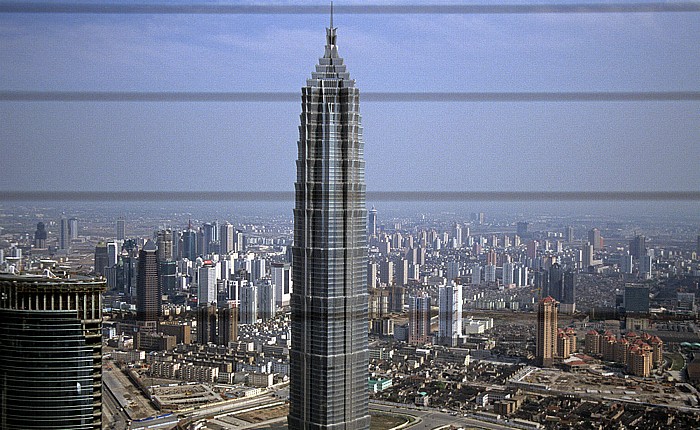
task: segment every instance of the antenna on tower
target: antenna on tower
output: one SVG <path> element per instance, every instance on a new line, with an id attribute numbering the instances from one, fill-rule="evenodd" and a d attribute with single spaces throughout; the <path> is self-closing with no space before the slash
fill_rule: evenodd
<path id="1" fill-rule="evenodd" d="M 332 30 L 333 26 L 333 1 L 331 1 L 330 4 L 330 27 Z"/>

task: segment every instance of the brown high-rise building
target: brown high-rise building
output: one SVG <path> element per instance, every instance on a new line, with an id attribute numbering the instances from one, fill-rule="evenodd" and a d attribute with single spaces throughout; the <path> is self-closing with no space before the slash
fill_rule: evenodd
<path id="1" fill-rule="evenodd" d="M 553 363 L 553 359 L 557 354 L 557 307 L 558 303 L 553 298 L 548 296 L 540 301 L 537 308 L 537 324 L 536 347 L 536 357 L 539 365 L 546 367 L 550 367 Z"/>
<path id="2" fill-rule="evenodd" d="M 431 338 L 430 311 L 430 297 L 427 293 L 423 292 L 409 298 L 409 320 L 408 325 L 409 329 L 408 340 L 409 344 L 424 344 L 430 342 Z"/>
<path id="3" fill-rule="evenodd" d="M 158 321 L 162 314 L 162 299 L 161 284 L 159 278 L 159 268 L 157 256 L 157 249 L 152 240 L 148 240 L 139 253 L 139 257 L 137 281 L 137 320 L 142 321 Z"/>
<path id="4" fill-rule="evenodd" d="M 197 309 L 197 343 L 202 344 L 213 344 L 227 346 L 231 342 L 235 342 L 238 337 L 238 308 L 234 306 L 219 307 L 215 306 L 202 306 Z"/>

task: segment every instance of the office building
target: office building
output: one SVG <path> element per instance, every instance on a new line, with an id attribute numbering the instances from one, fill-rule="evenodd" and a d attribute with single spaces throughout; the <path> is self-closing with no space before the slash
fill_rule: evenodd
<path id="1" fill-rule="evenodd" d="M 408 342 L 413 345 L 421 345 L 431 341 L 430 312 L 430 296 L 424 292 L 420 292 L 413 296 L 409 297 L 409 301 Z"/>
<path id="2" fill-rule="evenodd" d="M 594 265 L 594 247 L 589 241 L 583 245 L 582 252 L 582 267 L 583 271 L 587 272 L 590 266 Z"/>
<path id="3" fill-rule="evenodd" d="M 47 248 L 47 242 L 48 234 L 45 228 L 45 224 L 42 222 L 37 223 L 37 228 L 34 235 L 34 247 L 36 248 L 43 249 Z"/>
<path id="4" fill-rule="evenodd" d="M 289 306 L 292 287 L 292 275 L 290 263 L 272 263 L 270 272 L 272 284 L 275 286 L 275 298 L 277 307 L 284 307 Z"/>
<path id="5" fill-rule="evenodd" d="M 373 237 L 377 236 L 377 211 L 375 207 L 373 206 L 371 210 L 369 211 L 368 226 L 368 234 Z"/>
<path id="6" fill-rule="evenodd" d="M 336 31 L 332 24 L 327 30 L 325 53 L 302 91 L 302 108 L 298 150 L 293 258 L 292 335 L 290 354 L 290 410 L 288 418 L 289 429 L 339 429 L 350 430 L 369 429 L 368 396 L 368 321 L 367 261 L 367 212 L 365 204 L 364 153 L 359 108 L 359 92 L 344 65 L 336 47 Z"/>
<path id="7" fill-rule="evenodd" d="M 103 276 L 105 273 L 105 269 L 110 266 L 107 243 L 102 242 L 98 242 L 95 248 L 94 261 L 94 272 L 96 276 Z"/>
<path id="8" fill-rule="evenodd" d="M 152 240 L 148 240 L 139 252 L 137 287 L 137 320 L 142 321 L 158 321 L 162 315 L 162 293 L 160 287 L 160 283 L 158 269 L 157 250 L 156 246 Z"/>
<path id="9" fill-rule="evenodd" d="M 566 242 L 570 243 L 574 241 L 574 230 L 573 226 L 567 226 L 564 233 L 564 237 Z"/>
<path id="10" fill-rule="evenodd" d="M 190 224 L 187 230 L 183 231 L 182 236 L 182 244 L 181 257 L 193 261 L 197 258 L 198 254 L 197 245 L 197 235 L 196 231 L 192 229 Z"/>
<path id="11" fill-rule="evenodd" d="M 562 302 L 563 292 L 564 271 L 559 263 L 555 263 L 550 266 L 549 271 L 548 283 L 543 296 L 550 296 L 558 302 Z"/>
<path id="12" fill-rule="evenodd" d="M 59 240 L 59 249 L 66 250 L 70 248 L 70 236 L 69 231 L 68 220 L 62 217 L 60 221 Z"/>
<path id="13" fill-rule="evenodd" d="M 220 228 L 219 243 L 219 250 L 220 254 L 225 255 L 234 252 L 234 235 L 235 231 L 233 225 L 226 221 Z"/>
<path id="14" fill-rule="evenodd" d="M 576 274 L 570 270 L 564 271 L 563 280 L 563 285 L 561 301 L 559 305 L 559 312 L 566 314 L 573 314 L 576 309 L 575 303 L 576 301 Z"/>
<path id="15" fill-rule="evenodd" d="M 69 236 L 70 240 L 74 240 L 78 238 L 78 219 L 76 218 L 71 218 L 69 219 L 68 220 L 68 226 Z"/>
<path id="16" fill-rule="evenodd" d="M 256 285 L 247 284 L 239 288 L 240 296 L 240 300 L 239 319 L 241 324 L 253 324 L 257 322 L 258 318 L 258 294 Z"/>
<path id="17" fill-rule="evenodd" d="M 157 258 L 159 262 L 171 261 L 174 259 L 173 240 L 173 235 L 171 229 L 166 229 L 158 231 L 157 236 L 156 242 L 157 250 Z"/>
<path id="18" fill-rule="evenodd" d="M 438 342 L 443 345 L 453 347 L 457 346 L 462 335 L 463 327 L 463 313 L 462 286 L 451 283 L 448 285 L 443 285 L 439 287 L 439 310 L 438 317 L 439 323 Z"/>
<path id="19" fill-rule="evenodd" d="M 198 305 L 201 306 L 209 305 L 217 303 L 217 289 L 216 282 L 217 278 L 216 273 L 216 266 L 209 260 L 205 260 L 203 266 L 198 269 Z"/>
<path id="20" fill-rule="evenodd" d="M 636 260 L 638 260 L 647 255 L 646 240 L 645 236 L 641 235 L 636 235 L 629 243 L 629 252 L 632 257 Z"/>
<path id="21" fill-rule="evenodd" d="M 627 314 L 649 314 L 649 288 L 648 286 L 633 284 L 627 284 L 624 288 L 624 294 L 623 305 Z"/>
<path id="22" fill-rule="evenodd" d="M 258 307 L 258 318 L 264 322 L 265 321 L 275 317 L 276 313 L 276 305 L 275 286 L 268 278 L 257 281 Z"/>
<path id="23" fill-rule="evenodd" d="M 116 220 L 116 240 L 120 241 L 124 241 L 126 239 L 125 220 L 122 218 L 120 218 Z"/>
<path id="24" fill-rule="evenodd" d="M 551 297 L 547 297 L 539 301 L 537 308 L 536 356 L 539 366 L 546 367 L 551 367 L 553 363 L 553 359 L 557 354 L 557 345 L 558 303 Z"/>
<path id="25" fill-rule="evenodd" d="M 593 247 L 593 251 L 597 251 L 603 248 L 603 239 L 598 228 L 592 228 L 588 233 L 588 241 Z"/>
<path id="26" fill-rule="evenodd" d="M 394 284 L 394 262 L 387 259 L 380 263 L 380 280 L 381 284 L 387 285 L 389 286 Z"/>
<path id="27" fill-rule="evenodd" d="M 0 274 L 0 320 L 3 328 L 0 332 L 0 379 L 2 393 L 0 405 L 0 429 L 85 429 L 98 430 L 102 428 L 102 309 L 101 294 L 105 287 L 104 281 L 87 278 L 74 277 L 70 279 L 26 275 L 22 276 Z"/>

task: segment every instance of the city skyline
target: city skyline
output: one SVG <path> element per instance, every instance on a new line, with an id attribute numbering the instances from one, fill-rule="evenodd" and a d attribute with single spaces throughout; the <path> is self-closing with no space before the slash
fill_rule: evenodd
<path id="1" fill-rule="evenodd" d="M 367 171 L 372 190 L 673 190 L 697 190 L 700 178 L 691 161 L 698 158 L 696 101 L 677 102 L 457 103 L 365 102 L 365 124 L 371 132 L 367 156 L 377 161 Z M 700 38 L 700 27 L 693 12 L 678 13 L 506 14 L 456 14 L 338 15 L 348 41 L 347 56 L 367 92 L 456 91 L 693 91 L 700 87 L 696 43 Z M 0 133 L 6 152 L 2 181 L 4 190 L 231 190 L 290 190 L 297 103 L 50 103 L 2 101 L 0 108 L 8 119 Z M 4 13 L 0 15 L 0 55 L 9 66 L 0 71 L 4 90 L 89 91 L 293 91 L 310 65 L 317 28 L 328 19 L 322 15 L 128 15 L 20 14 Z M 196 165 L 213 165 L 196 176 L 177 174 Z M 406 169 L 396 151 L 400 149 L 418 169 Z M 625 169 L 633 156 L 640 168 L 633 176 Z M 86 119 L 95 125 L 89 129 L 82 126 Z M 254 119 L 265 115 L 265 126 Z M 446 169 L 456 174 L 435 175 Z M 282 70 L 286 73 L 268 73 L 263 70 Z"/>

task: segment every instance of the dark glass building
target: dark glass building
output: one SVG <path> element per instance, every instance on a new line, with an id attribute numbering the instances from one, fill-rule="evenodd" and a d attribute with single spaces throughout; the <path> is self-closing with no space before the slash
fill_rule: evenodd
<path id="1" fill-rule="evenodd" d="M 302 88 L 302 110 L 299 131 L 296 191 L 294 215 L 295 220 L 292 273 L 294 287 L 291 296 L 292 326 L 292 340 L 290 352 L 290 408 L 288 423 L 290 429 L 369 429 L 368 398 L 368 365 L 367 212 L 365 204 L 364 151 L 359 109 L 359 92 L 350 78 L 336 45 L 336 30 L 332 24 L 327 30 L 325 52 L 306 86 Z"/>
<path id="2" fill-rule="evenodd" d="M 83 280 L 0 274 L 0 428 L 7 430 L 54 429 L 101 429 L 102 402 L 101 297 L 106 282 L 87 278 Z"/>
<path id="3" fill-rule="evenodd" d="M 157 249 L 152 240 L 148 240 L 139 253 L 137 285 L 137 319 L 140 321 L 158 321 L 162 315 L 162 300 L 161 281 L 159 277 L 159 266 L 157 256 Z"/>

